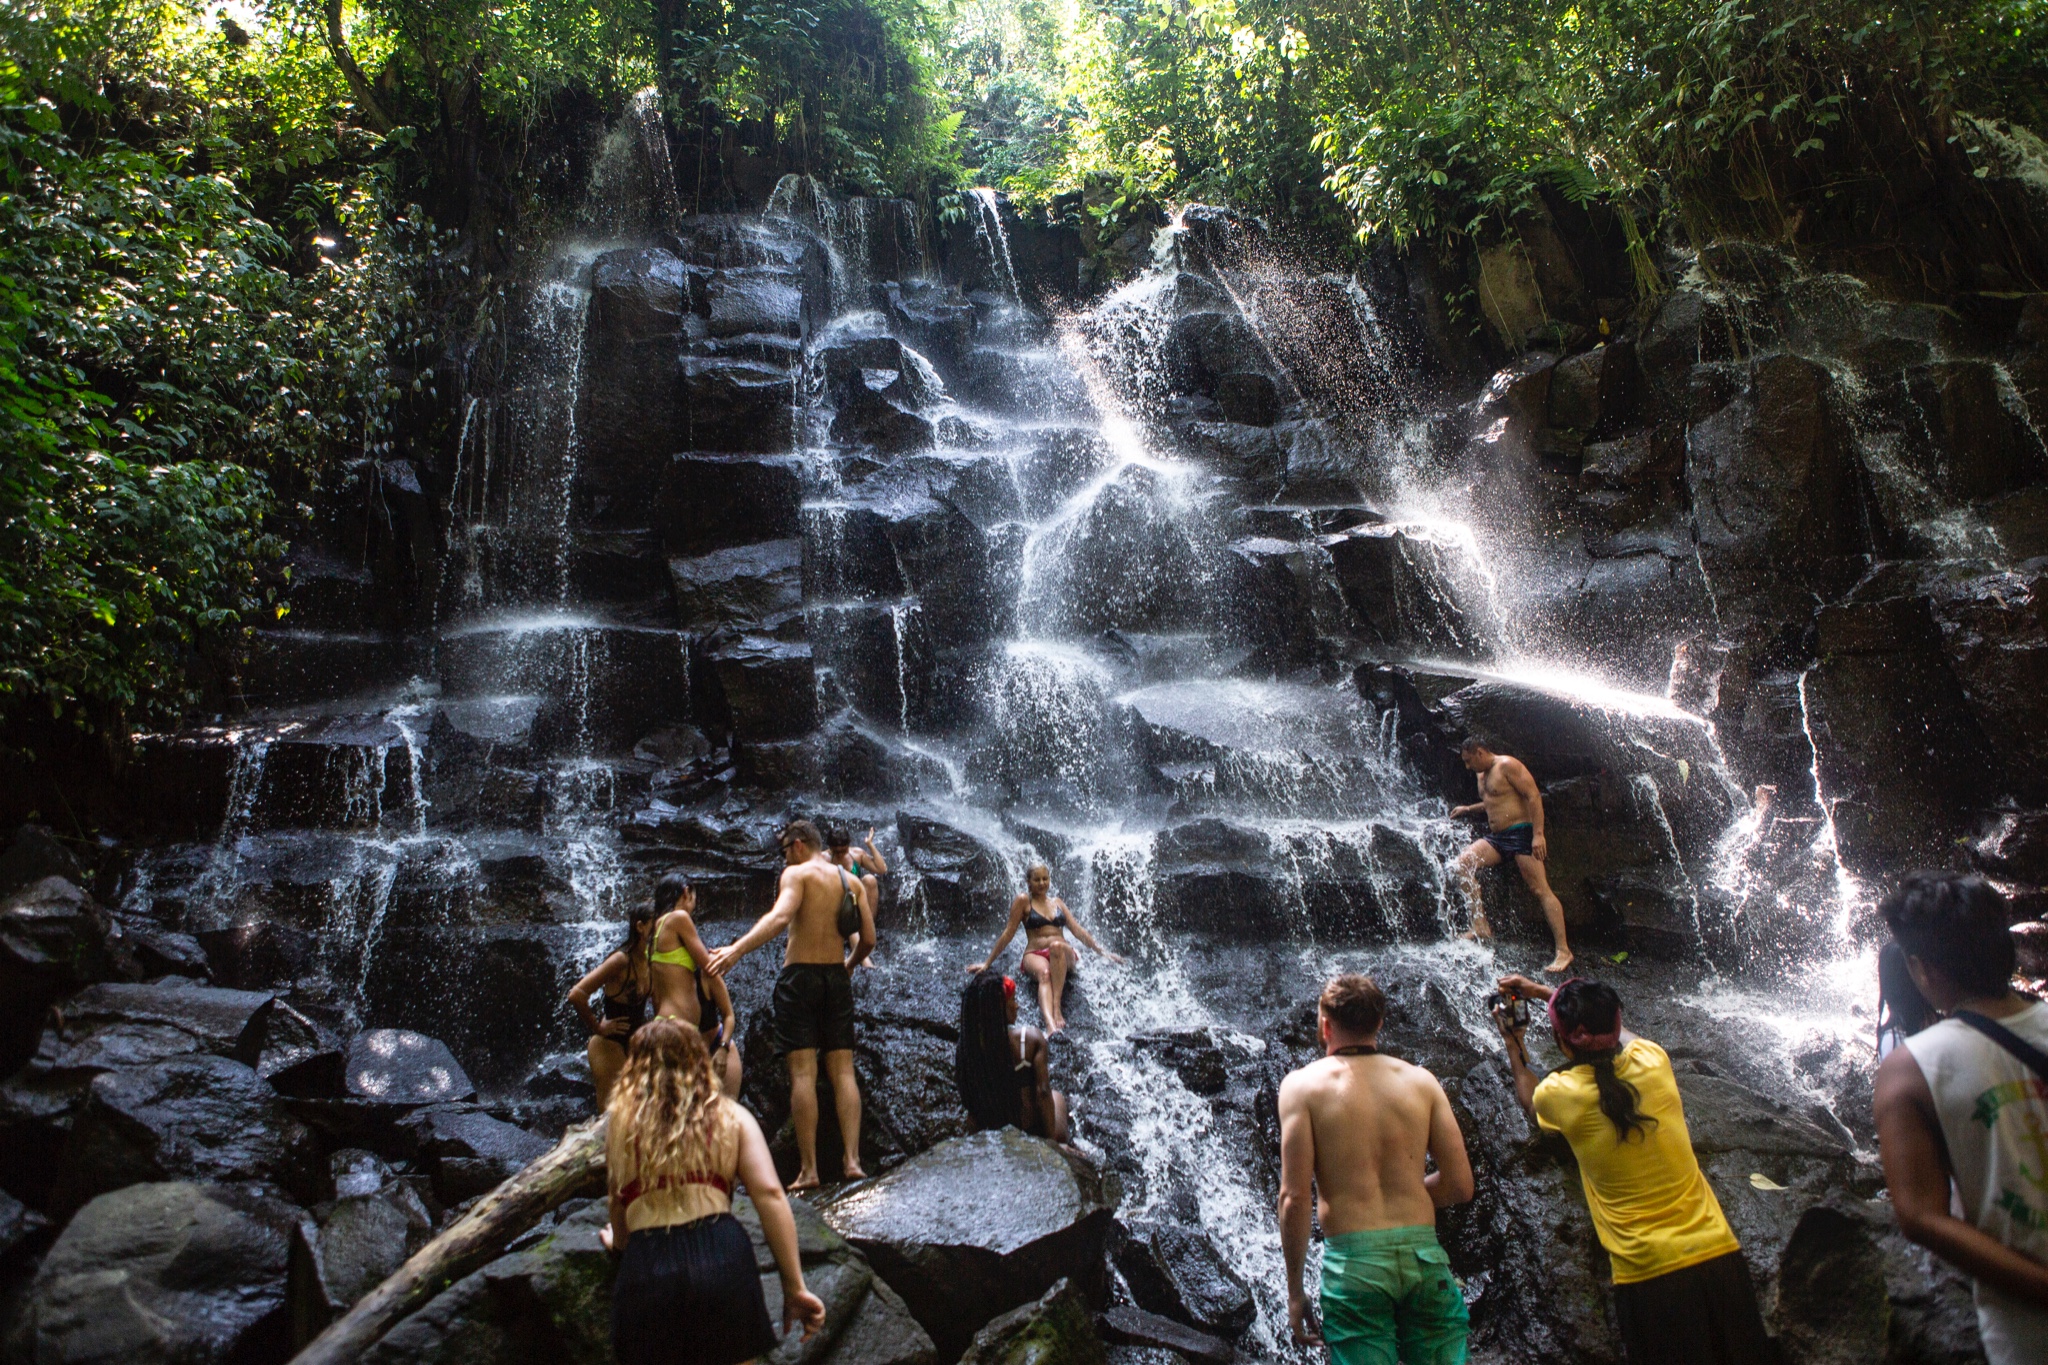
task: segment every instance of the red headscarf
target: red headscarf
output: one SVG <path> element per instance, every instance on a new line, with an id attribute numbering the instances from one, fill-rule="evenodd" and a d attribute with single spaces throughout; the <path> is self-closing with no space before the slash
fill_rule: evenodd
<path id="1" fill-rule="evenodd" d="M 1617 1008 L 1613 1029 L 1597 1034 L 1580 1025 L 1574 1025 L 1567 1030 L 1557 1014 L 1556 999 L 1563 989 L 1584 978 L 1572 978 L 1559 985 L 1547 1002 L 1547 1012 L 1551 1026 L 1563 1042 L 1576 1053 L 1594 1053 L 1612 1050 L 1618 1046 L 1621 1024 L 1620 1010 Z"/>

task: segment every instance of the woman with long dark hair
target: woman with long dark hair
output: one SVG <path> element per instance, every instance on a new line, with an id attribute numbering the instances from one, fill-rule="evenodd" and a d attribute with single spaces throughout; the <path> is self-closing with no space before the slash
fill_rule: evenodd
<path id="1" fill-rule="evenodd" d="M 742 1079 L 735 1010 L 725 981 L 698 970 L 710 956 L 694 924 L 695 892 L 687 878 L 675 871 L 660 877 L 653 894 L 653 924 L 646 941 L 646 955 L 655 1014 L 699 1028 L 713 1057 L 713 1067 L 728 1098 L 738 1098 Z"/>
<path id="2" fill-rule="evenodd" d="M 681 1021 L 657 1017 L 635 1033 L 607 1110 L 608 1246 L 623 1253 L 613 1291 L 613 1345 L 619 1365 L 735 1365 L 767 1356 L 776 1346 L 748 1233 L 729 1211 L 736 1185 L 749 1193 L 783 1283 L 783 1332 L 801 1323 L 806 1341 L 824 1324 L 825 1305 L 805 1287 L 793 1217 L 764 1138 L 753 1115 L 721 1093 L 701 1031 Z"/>
<path id="3" fill-rule="evenodd" d="M 615 1079 L 625 1062 L 628 1039 L 650 1016 L 652 966 L 645 960 L 650 932 L 658 916 L 654 906 L 642 905 L 631 909 L 624 939 L 590 972 L 569 989 L 567 1000 L 588 1031 L 586 1053 L 600 1108 L 607 1103 Z M 592 995 L 602 990 L 602 1015 L 591 1006 Z"/>
<path id="4" fill-rule="evenodd" d="M 1575 977 L 1554 989 L 1517 974 L 1498 982 L 1504 996 L 1546 1001 L 1552 1035 L 1567 1064 L 1538 1081 L 1530 1066 L 1521 1025 L 1505 1007 L 1495 1007 L 1495 1020 L 1507 1044 L 1518 1102 L 1542 1130 L 1564 1135 L 1575 1153 L 1596 1233 L 1611 1259 L 1618 1321 L 1629 1365 L 1750 1365 L 1775 1359 L 1738 1243 L 1693 1152 L 1674 1071 L 1663 1048 L 1622 1028 L 1619 994 L 1605 984 Z"/>
<path id="5" fill-rule="evenodd" d="M 1049 1083 L 1049 1048 L 1044 1034 L 1039 1029 L 1017 1023 L 1016 985 L 1013 979 L 996 971 L 982 971 L 963 992 L 959 1042 L 956 1049 L 956 1077 L 963 1103 L 978 1131 L 1010 1126 L 1063 1144 L 1067 1139 L 1067 1098 Z"/>

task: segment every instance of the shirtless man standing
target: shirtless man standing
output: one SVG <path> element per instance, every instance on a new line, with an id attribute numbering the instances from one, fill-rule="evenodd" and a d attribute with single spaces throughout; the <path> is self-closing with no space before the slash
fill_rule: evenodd
<path id="1" fill-rule="evenodd" d="M 721 980 L 738 960 L 788 930 L 788 946 L 773 997 L 777 1049 L 787 1056 L 800 1171 L 787 1188 L 796 1192 L 819 1186 L 817 1154 L 817 1076 L 820 1054 L 832 1085 L 844 1151 L 843 1172 L 846 1179 L 865 1178 L 859 1155 L 861 1099 L 853 1063 L 854 1009 L 850 972 L 870 954 L 876 942 L 872 907 L 858 884 L 822 855 L 823 840 L 813 822 L 798 819 L 778 838 L 785 861 L 775 905 L 740 940 L 711 954 L 704 968 L 708 978 Z M 857 931 L 842 934 L 842 911 L 850 928 L 857 917 Z"/>
<path id="2" fill-rule="evenodd" d="M 1467 738 L 1461 748 L 1461 761 L 1476 776 L 1481 801 L 1451 809 L 1453 819 L 1483 810 L 1488 819 L 1489 833 L 1472 843 L 1456 862 L 1456 873 L 1471 910 L 1471 927 L 1466 936 L 1490 940 L 1494 933 L 1485 915 L 1477 871 L 1512 857 L 1524 881 L 1540 903 L 1554 940 L 1555 957 L 1543 970 L 1547 973 L 1562 973 L 1575 958 L 1568 945 L 1562 905 L 1550 887 L 1546 875 L 1547 847 L 1543 802 L 1530 770 L 1518 759 L 1491 751 L 1479 738 Z"/>
<path id="3" fill-rule="evenodd" d="M 1435 1231 L 1436 1209 L 1472 1199 L 1475 1183 L 1459 1127 L 1438 1080 L 1428 1071 L 1377 1052 L 1376 1042 L 1385 1013 L 1385 996 L 1369 977 L 1345 974 L 1329 982 L 1319 1000 L 1319 1035 L 1327 1056 L 1288 1075 L 1278 1092 L 1282 1164 L 1278 1210 L 1288 1278 L 1290 1328 L 1297 1344 L 1327 1342 L 1334 1365 L 1378 1365 L 1398 1357 L 1406 1365 L 1462 1365 L 1467 1359 L 1468 1310 Z M 1310 1313 L 1301 1281 L 1311 1232 L 1311 1195 L 1324 1234 L 1320 1333 Z M 1437 1169 L 1425 1175 L 1425 1157 L 1434 1159 Z"/>

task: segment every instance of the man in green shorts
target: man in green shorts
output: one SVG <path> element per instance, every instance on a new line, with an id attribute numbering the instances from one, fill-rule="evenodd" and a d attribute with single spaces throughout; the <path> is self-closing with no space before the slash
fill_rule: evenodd
<path id="1" fill-rule="evenodd" d="M 1469 1315 L 1435 1231 L 1436 1209 L 1471 1199 L 1475 1184 L 1460 1130 L 1441 1086 L 1431 1072 L 1377 1052 L 1377 1037 L 1385 1015 L 1385 996 L 1369 977 L 1348 974 L 1330 981 L 1319 1000 L 1319 1032 L 1326 1056 L 1288 1075 L 1279 1092 L 1282 1157 L 1279 1216 L 1288 1274 L 1290 1327 L 1297 1344 L 1327 1343 L 1336 1365 L 1465 1365 Z M 1321 1333 L 1309 1313 L 1302 1280 L 1310 1235 L 1311 1193 L 1326 1239 L 1322 1260 Z M 1438 1167 L 1425 1175 L 1425 1155 Z"/>

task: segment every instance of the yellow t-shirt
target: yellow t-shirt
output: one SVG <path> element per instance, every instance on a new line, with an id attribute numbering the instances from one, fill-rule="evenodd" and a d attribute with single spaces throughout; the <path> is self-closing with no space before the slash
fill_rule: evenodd
<path id="1" fill-rule="evenodd" d="M 1610 1254 L 1615 1284 L 1631 1283 L 1676 1271 L 1740 1249 L 1693 1152 L 1675 1077 L 1667 1054 L 1655 1043 L 1637 1037 L 1616 1055 L 1614 1073 L 1638 1090 L 1638 1113 L 1657 1122 L 1622 1142 L 1613 1123 L 1600 1110 L 1592 1067 L 1581 1065 L 1552 1072 L 1539 1083 L 1532 1097 L 1540 1128 L 1565 1135 L 1579 1163 L 1585 1194 L 1599 1240 Z"/>

